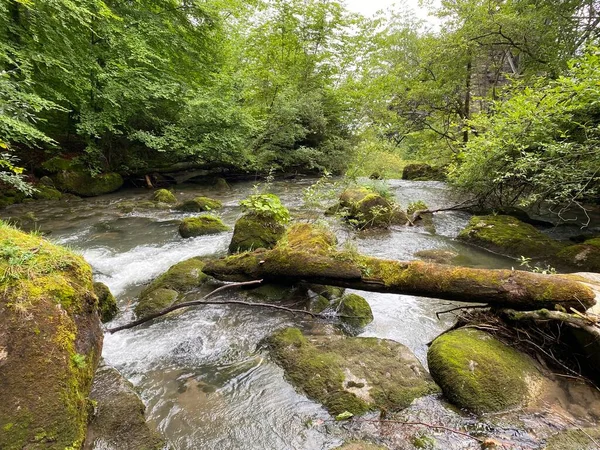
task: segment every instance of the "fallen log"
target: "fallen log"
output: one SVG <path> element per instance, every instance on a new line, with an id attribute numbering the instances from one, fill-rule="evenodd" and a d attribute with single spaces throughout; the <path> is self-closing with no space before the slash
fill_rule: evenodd
<path id="1" fill-rule="evenodd" d="M 207 274 L 224 281 L 240 281 L 260 279 L 270 282 L 286 283 L 303 281 L 376 292 L 403 294 L 452 300 L 470 303 L 485 303 L 496 307 L 523 310 L 554 309 L 557 304 L 567 310 L 571 308 L 582 312 L 595 305 L 595 293 L 580 281 L 559 275 L 549 275 L 513 270 L 496 270 L 478 269 L 414 261 L 406 262 L 387 260 L 336 251 L 326 238 L 317 239 L 318 232 L 306 224 L 290 228 L 282 241 L 272 250 L 261 250 L 208 261 L 203 270 Z"/>

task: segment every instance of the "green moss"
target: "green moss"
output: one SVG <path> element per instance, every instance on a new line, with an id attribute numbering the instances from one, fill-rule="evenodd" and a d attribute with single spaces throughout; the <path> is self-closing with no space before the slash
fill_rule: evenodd
<path id="1" fill-rule="evenodd" d="M 407 216 L 396 203 L 365 187 L 347 189 L 340 196 L 338 211 L 342 213 L 346 221 L 360 228 L 369 228 L 374 227 L 385 228 L 394 224 L 405 224 L 407 221 Z"/>
<path id="2" fill-rule="evenodd" d="M 396 342 L 374 338 L 306 337 L 297 328 L 287 328 L 274 333 L 268 340 L 271 355 L 284 368 L 286 376 L 290 382 L 301 389 L 311 398 L 323 404 L 333 416 L 348 411 L 356 415 L 375 409 L 397 410 L 407 407 L 415 398 L 435 392 L 437 388 L 418 361 L 407 348 Z"/>
<path id="3" fill-rule="evenodd" d="M 117 303 L 115 298 L 110 291 L 110 289 L 104 283 L 98 282 L 93 283 L 94 292 L 98 298 L 99 311 L 101 320 L 103 323 L 108 322 L 116 316 L 118 312 L 118 308 Z"/>
<path id="4" fill-rule="evenodd" d="M 336 450 L 387 450 L 387 447 L 384 447 L 377 445 L 364 441 L 350 441 L 341 446 L 336 448 Z"/>
<path id="5" fill-rule="evenodd" d="M 423 201 L 419 200 L 414 202 L 409 203 L 409 204 L 407 208 L 407 214 L 410 215 L 414 214 L 417 211 L 429 210 L 428 206 L 423 202 Z"/>
<path id="6" fill-rule="evenodd" d="M 4 207 L 23 202 L 26 197 L 23 193 L 15 189 L 9 189 L 3 188 L 0 194 L 0 207 Z"/>
<path id="7" fill-rule="evenodd" d="M 211 199 L 207 197 L 198 197 L 187 201 L 177 206 L 177 210 L 188 212 L 198 212 L 209 211 L 222 208 L 222 203 L 217 200 Z"/>
<path id="8" fill-rule="evenodd" d="M 231 242 L 228 249 L 230 253 L 242 252 L 262 248 L 273 248 L 285 232 L 285 226 L 279 223 L 274 219 L 267 219 L 250 213 L 244 215 L 236 222 Z"/>
<path id="9" fill-rule="evenodd" d="M 319 295 L 312 299 L 309 305 L 309 309 L 310 311 L 318 314 L 322 312 L 327 309 L 330 305 L 330 300 L 325 297 L 321 295 Z"/>
<path id="10" fill-rule="evenodd" d="M 437 249 L 431 249 L 429 250 L 424 250 L 416 252 L 414 256 L 424 260 L 440 264 L 450 264 L 459 256 L 458 253 L 449 250 Z"/>
<path id="11" fill-rule="evenodd" d="M 185 218 L 181 223 L 179 227 L 180 235 L 185 238 L 218 233 L 229 230 L 229 227 L 224 224 L 219 217 L 208 215 L 205 215 L 197 217 Z"/>
<path id="12" fill-rule="evenodd" d="M 109 193 L 118 190 L 123 184 L 123 178 L 117 173 L 106 173 L 93 176 L 86 172 L 82 171 L 63 171 L 54 175 L 53 179 L 58 189 L 67 192 L 81 196 L 86 197 L 96 196 Z"/>
<path id="13" fill-rule="evenodd" d="M 369 324 L 373 321 L 373 314 L 369 303 L 361 296 L 354 294 L 348 294 L 333 304 L 333 307 L 341 317 L 340 318 L 341 322 L 347 326 L 346 328 L 353 333 Z"/>
<path id="14" fill-rule="evenodd" d="M 403 180 L 423 181 L 444 181 L 446 178 L 446 172 L 444 168 L 440 167 L 433 167 L 427 164 L 421 163 L 417 164 L 410 164 L 405 166 L 403 170 L 402 177 Z"/>
<path id="15" fill-rule="evenodd" d="M 0 345 L 4 354 L 0 370 L 0 399 L 0 429 L 7 431 L 0 434 L 0 448 L 9 450 L 27 448 L 45 448 L 52 449 L 79 448 L 84 440 L 88 412 L 86 401 L 100 354 L 102 335 L 97 310 L 97 300 L 92 287 L 91 269 L 82 258 L 61 247 L 50 244 L 39 236 L 24 234 L 0 222 L 0 327 L 5 333 Z"/>
<path id="16" fill-rule="evenodd" d="M 492 215 L 488 216 L 476 216 L 472 217 L 467 227 L 458 234 L 458 239 L 480 246 L 491 251 L 514 257 L 524 256 L 535 258 L 553 256 L 564 247 L 561 243 L 550 238 L 531 225 L 522 222 L 511 216 Z"/>
<path id="17" fill-rule="evenodd" d="M 36 192 L 32 193 L 34 198 L 40 200 L 60 200 L 62 196 L 61 192 L 54 188 L 42 185 L 38 185 L 34 188 L 36 188 Z"/>
<path id="18" fill-rule="evenodd" d="M 324 297 L 329 300 L 333 300 L 342 297 L 346 289 L 340 287 L 323 285 L 316 284 L 312 284 L 308 283 L 310 284 L 306 284 L 306 287 L 318 295 Z"/>
<path id="19" fill-rule="evenodd" d="M 600 238 L 586 240 L 585 243 L 569 246 L 558 252 L 557 257 L 559 260 L 566 264 L 580 268 L 586 271 L 595 272 L 600 272 Z"/>
<path id="20" fill-rule="evenodd" d="M 159 202 L 168 204 L 172 204 L 177 203 L 177 199 L 173 193 L 166 189 L 159 189 L 154 192 L 153 196 L 153 200 Z"/>
<path id="21" fill-rule="evenodd" d="M 483 331 L 465 328 L 446 333 L 437 338 L 430 347 L 427 357 L 430 371 L 434 379 L 439 385 L 447 398 L 453 403 L 476 413 L 496 412 L 523 405 L 535 398 L 543 382 L 541 375 L 531 358 L 505 345 Z"/>
<path id="22" fill-rule="evenodd" d="M 63 171 L 75 170 L 83 168 L 76 159 L 69 159 L 63 158 L 59 156 L 56 156 L 42 163 L 41 166 L 46 172 L 53 174 L 59 173 Z"/>
<path id="23" fill-rule="evenodd" d="M 553 436 L 547 441 L 546 450 L 598 450 L 597 442 L 600 441 L 600 427 L 595 427 L 593 428 L 583 428 L 563 431 Z"/>
<path id="24" fill-rule="evenodd" d="M 280 240 L 277 246 L 288 250 L 297 251 L 308 251 L 314 254 L 323 255 L 329 255 L 334 248 L 337 242 L 337 238 L 333 232 L 327 228 L 313 225 L 308 223 L 299 223 L 291 225 L 287 230 L 282 240 Z"/>
<path id="25" fill-rule="evenodd" d="M 203 285 L 207 281 L 208 276 L 202 272 L 205 264 L 201 258 L 191 258 L 174 265 L 148 285 L 141 293 L 139 301 L 135 308 L 135 312 L 138 317 L 142 317 L 152 313 L 157 312 L 171 305 L 184 294 Z"/>

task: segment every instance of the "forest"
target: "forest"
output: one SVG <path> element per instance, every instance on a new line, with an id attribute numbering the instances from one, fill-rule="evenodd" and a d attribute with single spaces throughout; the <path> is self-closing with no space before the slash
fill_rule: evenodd
<path id="1" fill-rule="evenodd" d="M 481 203 L 495 208 L 546 202 L 557 212 L 598 200 L 600 160 L 598 148 L 600 115 L 599 5 L 594 0 L 546 2 L 535 0 L 488 1 L 446 0 L 430 11 L 440 19 L 439 29 L 419 20 L 411 12 L 396 8 L 368 18 L 350 12 L 341 1 L 268 0 L 264 1 L 211 0 L 73 1 L 4 0 L 0 5 L 0 107 L 1 183 L 31 195 L 43 162 L 60 155 L 93 176 L 114 171 L 126 177 L 177 164 L 250 173 L 282 172 L 351 173 L 397 177 L 406 161 L 417 160 L 444 167 L 451 184 L 475 195 Z"/>

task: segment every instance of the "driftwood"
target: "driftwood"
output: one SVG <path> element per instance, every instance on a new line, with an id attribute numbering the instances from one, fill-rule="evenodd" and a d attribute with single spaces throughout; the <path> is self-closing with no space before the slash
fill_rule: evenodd
<path id="1" fill-rule="evenodd" d="M 218 279 L 232 281 L 241 281 L 260 278 L 270 282 L 288 283 L 301 281 L 378 292 L 404 294 L 445 299 L 471 303 L 483 303 L 500 308 L 523 310 L 554 309 L 555 305 L 561 305 L 565 310 L 574 309 L 582 312 L 595 304 L 595 294 L 589 287 L 574 279 L 558 275 L 547 275 L 515 270 L 490 270 L 451 266 L 418 261 L 404 262 L 357 256 L 353 257 L 337 252 L 326 254 L 287 247 L 242 254 L 207 262 L 203 272 Z"/>

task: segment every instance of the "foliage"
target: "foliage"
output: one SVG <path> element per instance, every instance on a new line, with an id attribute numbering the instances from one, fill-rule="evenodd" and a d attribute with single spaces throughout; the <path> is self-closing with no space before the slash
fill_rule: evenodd
<path id="1" fill-rule="evenodd" d="M 272 194 L 255 194 L 251 195 L 240 203 L 245 212 L 250 212 L 257 216 L 275 220 L 279 223 L 287 223 L 290 218 L 289 212 L 276 195 Z"/>

